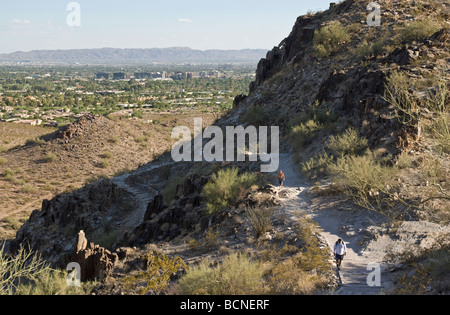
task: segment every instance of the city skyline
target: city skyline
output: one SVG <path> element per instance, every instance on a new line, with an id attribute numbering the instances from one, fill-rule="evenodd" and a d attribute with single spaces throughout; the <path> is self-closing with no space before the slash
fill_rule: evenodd
<path id="1" fill-rule="evenodd" d="M 87 49 L 110 47 L 115 48 L 152 48 L 187 47 L 200 50 L 269 49 L 279 44 L 280 39 L 287 37 L 291 31 L 297 17 L 309 11 L 324 10 L 329 7 L 330 0 L 306 1 L 281 0 L 276 3 L 266 0 L 251 0 L 241 1 L 231 0 L 226 3 L 202 0 L 187 1 L 175 0 L 164 1 L 122 0 L 97 0 L 93 1 L 81 0 L 76 1 L 48 0 L 38 1 L 19 0 L 2 4 L 3 8 L 0 14 L 0 38 L 2 42 L 0 53 L 10 53 L 18 51 L 46 50 Z M 74 2 L 78 7 L 70 6 Z"/>

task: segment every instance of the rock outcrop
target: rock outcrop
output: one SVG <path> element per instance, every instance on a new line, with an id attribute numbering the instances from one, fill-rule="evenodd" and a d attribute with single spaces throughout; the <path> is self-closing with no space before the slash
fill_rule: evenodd
<path id="1" fill-rule="evenodd" d="M 124 245 L 131 246 L 137 246 L 153 242 L 172 239 L 178 236 L 184 232 L 192 232 L 199 223 L 200 229 L 205 230 L 208 226 L 209 218 L 205 215 L 204 210 L 203 198 L 201 192 L 204 186 L 208 182 L 208 178 L 201 176 L 194 175 L 185 179 L 184 183 L 177 186 L 175 200 L 169 205 L 165 204 L 161 195 L 156 196 L 148 205 L 144 218 L 144 222 L 131 233 L 125 236 Z"/>
<path id="2" fill-rule="evenodd" d="M 92 239 L 102 239 L 103 234 L 120 227 L 123 209 L 119 207 L 123 199 L 127 197 L 126 193 L 109 180 L 104 180 L 84 188 L 71 194 L 61 194 L 50 200 L 43 201 L 41 210 L 34 210 L 29 219 L 20 229 L 11 245 L 12 250 L 17 249 L 20 244 L 29 245 L 31 249 L 40 253 L 48 262 L 60 267 L 64 267 L 64 257 L 71 254 L 74 238 L 78 231 L 83 230 Z"/>
<path id="3" fill-rule="evenodd" d="M 84 282 L 90 280 L 104 280 L 109 275 L 110 275 L 114 266 L 119 260 L 118 254 L 112 253 L 108 250 L 97 245 L 87 240 L 84 231 L 80 231 L 78 234 L 73 254 L 66 257 L 66 264 L 72 263 L 76 263 L 80 265 L 80 280 Z"/>

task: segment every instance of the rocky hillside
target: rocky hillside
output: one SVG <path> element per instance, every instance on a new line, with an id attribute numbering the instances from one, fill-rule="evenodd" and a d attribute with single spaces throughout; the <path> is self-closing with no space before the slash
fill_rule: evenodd
<path id="1" fill-rule="evenodd" d="M 279 206 L 285 194 L 296 196 L 305 191 L 314 195 L 314 207 L 321 208 L 322 204 L 345 204 L 332 210 L 339 217 L 346 211 L 361 221 L 370 221 L 367 213 L 379 215 L 383 223 L 369 231 L 361 225 L 357 231 L 348 225 L 344 228 L 349 238 L 358 233 L 360 237 L 357 247 L 363 247 L 378 238 L 394 240 L 404 223 L 432 221 L 420 235 L 407 236 L 417 247 L 397 246 L 389 253 L 397 269 L 412 275 L 398 278 L 396 293 L 448 293 L 450 286 L 448 268 L 439 268 L 448 259 L 449 235 L 441 235 L 450 221 L 449 194 L 449 107 L 448 80 L 450 76 L 449 27 L 449 4 L 445 1 L 381 1 L 381 26 L 370 26 L 367 21 L 367 1 L 348 0 L 338 4 L 332 4 L 329 10 L 299 17 L 290 35 L 259 62 L 249 95 L 236 97 L 233 111 L 215 123 L 220 126 L 243 124 L 262 126 L 279 126 L 282 132 L 281 149 L 295 156 L 298 171 L 311 182 L 310 187 L 293 187 L 279 191 L 272 186 L 244 187 L 230 198 L 219 211 L 209 213 L 211 200 L 205 200 L 205 185 L 217 183 L 220 171 L 235 165 L 244 179 L 258 169 L 257 164 L 247 163 L 187 163 L 175 164 L 167 155 L 131 173 L 92 184 L 72 194 L 62 195 L 43 203 L 42 209 L 35 211 L 18 233 L 13 248 L 29 243 L 48 260 L 62 267 L 69 257 L 77 257 L 79 263 L 108 267 L 100 273 L 111 277 L 98 289 L 100 293 L 137 293 L 123 285 L 128 279 L 134 287 L 140 276 L 131 279 L 126 276 L 151 269 L 153 259 L 162 251 L 170 255 L 178 255 L 194 266 L 204 257 L 216 259 L 207 266 L 215 266 L 232 252 L 246 253 L 266 264 L 264 278 L 270 293 L 287 294 L 330 292 L 337 282 L 329 262 L 330 257 L 316 228 L 300 215 L 300 220 L 291 220 L 290 216 L 306 207 L 291 197 L 287 216 Z M 258 234 L 248 213 L 267 208 L 276 210 L 257 216 L 272 218 Z M 301 287 L 288 281 L 299 274 L 308 279 L 319 279 Z M 165 293 L 178 293 L 184 286 L 164 287 Z M 179 267 L 172 271 L 172 285 L 180 278 Z M 417 285 L 424 277 L 434 280 L 427 285 Z M 69 129 L 59 135 L 64 139 L 74 133 Z M 387 249 L 378 247 L 376 253 L 389 254 Z M 88 253 L 99 258 L 93 262 Z M 274 180 L 265 176 L 265 183 Z M 154 289 L 145 292 L 162 293 Z"/>
<path id="2" fill-rule="evenodd" d="M 450 63 L 449 3 L 440 1 L 381 1 L 381 26 L 370 26 L 367 21 L 366 1 L 349 0 L 337 5 L 332 4 L 327 11 L 299 17 L 290 35 L 271 51 L 258 64 L 256 80 L 250 87 L 250 95 L 236 100 L 234 114 L 228 117 L 228 122 L 239 120 L 258 125 L 279 125 L 284 135 L 283 143 L 288 142 L 295 153 L 303 172 L 313 180 L 329 175 L 324 169 L 327 160 L 334 160 L 346 150 L 355 148 L 340 148 L 336 146 L 357 146 L 356 140 L 363 140 L 365 148 L 381 158 L 376 163 L 396 165 L 403 169 L 399 180 L 402 188 L 395 192 L 401 195 L 405 191 L 405 199 L 418 195 L 424 200 L 429 198 L 440 205 L 433 205 L 445 212 L 448 208 L 448 156 L 449 150 L 448 113 L 448 84 L 450 76 Z M 353 142 L 342 135 L 352 135 L 351 130 L 356 131 Z M 422 175 L 417 175 L 418 167 L 423 169 Z M 423 180 L 420 185 L 416 180 L 419 176 Z"/>

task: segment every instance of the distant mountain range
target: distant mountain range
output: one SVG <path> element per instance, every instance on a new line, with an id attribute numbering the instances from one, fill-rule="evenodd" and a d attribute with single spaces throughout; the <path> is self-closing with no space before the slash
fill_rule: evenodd
<path id="1" fill-rule="evenodd" d="M 61 64 L 127 64 L 160 63 L 170 64 L 177 63 L 257 63 L 260 59 L 265 57 L 267 50 L 261 49 L 225 50 L 198 50 L 182 47 L 177 47 L 173 48 L 132 49 L 120 49 L 112 48 L 90 49 L 58 50 L 38 50 L 27 52 L 16 52 L 8 54 L 0 54 L 0 63 L 16 63 Z"/>

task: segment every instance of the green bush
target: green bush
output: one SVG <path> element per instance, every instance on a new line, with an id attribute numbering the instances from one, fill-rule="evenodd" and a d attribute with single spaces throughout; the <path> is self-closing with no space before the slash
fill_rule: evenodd
<path id="1" fill-rule="evenodd" d="M 292 146 L 294 151 L 298 151 L 302 149 L 305 145 L 315 137 L 317 133 L 321 128 L 319 124 L 314 120 L 310 120 L 305 123 L 292 127 L 290 135 L 291 139 Z"/>
<path id="2" fill-rule="evenodd" d="M 337 160 L 337 162 L 329 165 L 329 170 L 336 184 L 341 187 L 344 192 L 358 205 L 369 210 L 382 211 L 392 200 L 393 195 L 391 191 L 395 187 L 394 180 L 396 177 L 397 171 L 396 167 L 387 166 L 378 161 L 372 153 L 361 156 L 345 156 Z"/>
<path id="3" fill-rule="evenodd" d="M 419 21 L 414 21 L 407 24 L 400 29 L 400 37 L 403 42 L 421 41 L 427 38 L 435 33 L 439 30 L 439 26 L 437 23 L 430 20 L 421 20 Z"/>
<path id="4" fill-rule="evenodd" d="M 254 185 L 258 185 L 261 181 L 257 173 L 246 173 L 239 175 L 239 169 L 234 167 L 222 170 L 217 173 L 212 175 L 212 179 L 207 183 L 203 189 L 203 195 L 207 204 L 207 213 L 212 214 L 221 210 L 229 208 L 233 202 L 235 202 L 242 190 L 246 190 Z"/>
<path id="5" fill-rule="evenodd" d="M 350 41 L 350 35 L 345 27 L 338 21 L 333 21 L 327 26 L 325 26 L 315 31 L 314 39 L 313 44 L 314 51 L 316 56 L 322 58 L 327 57 L 339 51 L 343 45 Z"/>
<path id="6" fill-rule="evenodd" d="M 331 150 L 337 157 L 341 157 L 351 155 L 359 155 L 363 153 L 368 147 L 368 140 L 365 138 L 359 137 L 358 132 L 352 128 L 348 128 L 342 135 L 336 136 L 331 136 L 327 144 L 327 148 Z"/>
<path id="7" fill-rule="evenodd" d="M 125 290 L 132 290 L 139 293 L 141 295 L 149 294 L 158 295 L 168 288 L 171 278 L 181 269 L 188 268 L 184 262 L 180 257 L 176 257 L 173 259 L 162 253 L 151 252 L 142 257 L 142 261 L 146 264 L 146 269 L 138 274 L 137 276 L 128 276 L 123 278 L 122 280 Z"/>
<path id="8" fill-rule="evenodd" d="M 186 295 L 258 295 L 264 293 L 263 280 L 264 271 L 260 263 L 252 260 L 247 256 L 234 253 L 226 257 L 223 262 L 215 267 L 211 267 L 211 261 L 205 259 L 197 266 L 189 269 L 186 274 L 180 279 L 179 284 L 181 294 Z"/>
<path id="9" fill-rule="evenodd" d="M 356 47 L 355 53 L 358 57 L 363 58 L 374 56 L 375 57 L 380 55 L 384 53 L 385 49 L 385 44 L 383 40 L 379 40 L 374 42 L 369 42 L 365 40 L 363 42 Z"/>
<path id="10" fill-rule="evenodd" d="M 6 181 L 15 181 L 15 177 L 14 176 L 16 175 L 16 171 L 12 169 L 8 168 L 7 168 L 3 171 L 2 175 Z"/>
<path id="11" fill-rule="evenodd" d="M 330 109 L 316 102 L 312 104 L 304 111 L 300 113 L 289 121 L 288 126 L 290 130 L 290 135 L 292 146 L 295 151 L 299 151 L 309 142 L 315 138 L 320 131 L 327 128 L 331 128 L 338 119 L 338 116 Z"/>
<path id="12" fill-rule="evenodd" d="M 50 163 L 55 162 L 58 158 L 58 156 L 56 154 L 52 153 L 47 153 L 44 159 L 44 160 L 46 163 Z"/>
<path id="13" fill-rule="evenodd" d="M 334 158 L 325 152 L 320 153 L 314 156 L 310 159 L 301 163 L 301 171 L 304 175 L 310 179 L 315 179 L 319 177 L 319 176 L 323 176 L 328 174 L 328 166 L 334 162 Z"/>

